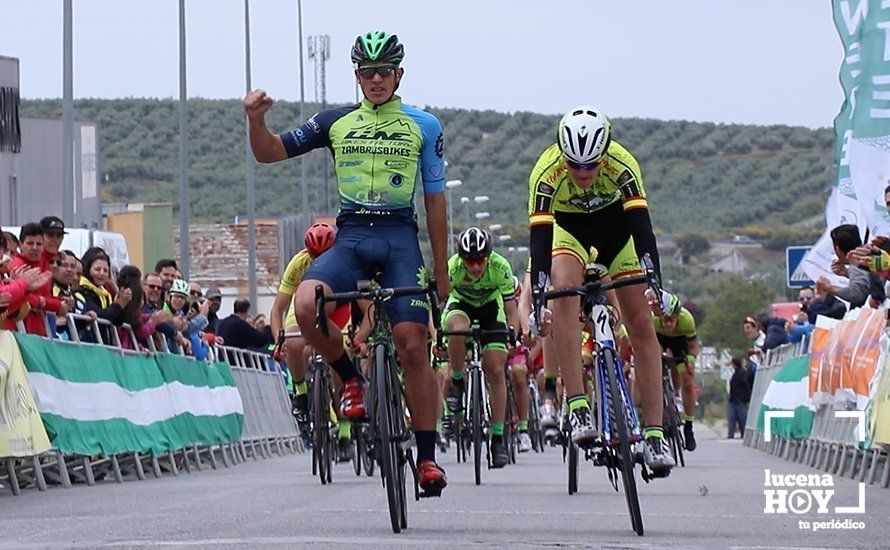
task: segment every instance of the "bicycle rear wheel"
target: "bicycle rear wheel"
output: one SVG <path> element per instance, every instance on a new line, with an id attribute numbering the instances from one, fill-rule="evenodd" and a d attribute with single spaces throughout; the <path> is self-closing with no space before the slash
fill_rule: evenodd
<path id="1" fill-rule="evenodd" d="M 624 397 L 624 393 L 618 382 L 617 366 L 611 353 L 607 350 L 599 355 L 604 364 L 609 391 L 610 406 L 614 419 L 614 427 L 618 437 L 618 443 L 617 454 L 624 490 L 632 527 L 637 534 L 642 536 L 644 532 L 634 471 L 634 465 L 628 423 L 628 414 Z"/>
<path id="2" fill-rule="evenodd" d="M 362 429 L 360 424 L 354 424 L 352 427 L 353 453 L 353 465 L 356 476 L 361 476 L 362 470 L 362 458 L 365 454 L 365 448 L 364 439 L 362 433 Z"/>
<path id="3" fill-rule="evenodd" d="M 362 447 L 361 460 L 363 469 L 366 476 L 371 477 L 374 473 L 376 464 L 372 452 L 373 443 L 369 442 L 369 429 L 364 425 L 360 430 L 359 435 L 362 441 Z"/>
<path id="4" fill-rule="evenodd" d="M 530 400 L 528 418 L 528 432 L 535 452 L 543 452 L 544 448 L 544 438 L 540 423 L 540 414 L 538 400 L 538 393 L 535 385 L 530 384 L 530 393 L 529 391 Z"/>
<path id="5" fill-rule="evenodd" d="M 322 371 L 326 366 L 318 364 L 316 370 L 316 374 L 313 381 L 313 406 L 312 411 L 313 433 L 313 460 L 317 468 L 317 473 L 322 484 L 328 484 L 331 480 L 332 459 L 330 430 L 331 426 L 330 411 L 331 406 L 329 380 Z"/>
<path id="6" fill-rule="evenodd" d="M 668 374 L 664 379 L 663 385 L 664 407 L 663 417 L 666 439 L 669 443 L 675 463 L 680 464 L 685 467 L 685 460 L 683 455 L 685 443 L 683 438 L 682 429 L 682 425 L 674 398 L 674 388 Z"/>
<path id="7" fill-rule="evenodd" d="M 381 471 L 386 489 L 391 526 L 394 533 L 399 533 L 408 520 L 403 515 L 405 504 L 404 464 L 400 457 L 401 449 L 399 438 L 402 431 L 400 417 L 403 422 L 403 413 L 401 409 L 401 392 L 391 383 L 394 377 L 385 346 L 379 343 L 375 349 L 375 365 L 377 388 L 379 423 L 378 428 L 380 444 Z"/>

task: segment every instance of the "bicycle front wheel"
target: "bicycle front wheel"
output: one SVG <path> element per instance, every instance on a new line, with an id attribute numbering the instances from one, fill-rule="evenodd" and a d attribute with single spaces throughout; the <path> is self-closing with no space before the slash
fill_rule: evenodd
<path id="1" fill-rule="evenodd" d="M 408 520 L 402 517 L 405 506 L 405 489 L 403 464 L 400 457 L 401 448 L 399 438 L 401 431 L 399 418 L 403 413 L 401 407 L 401 393 L 392 383 L 393 374 L 386 348 L 383 344 L 377 344 L 375 351 L 375 370 L 376 374 L 379 422 L 378 429 L 380 444 L 381 471 L 386 489 L 391 525 L 393 533 L 399 533 Z"/>
<path id="2" fill-rule="evenodd" d="M 633 529 L 638 535 L 643 536 L 643 526 L 635 478 L 633 453 L 632 453 L 628 420 L 629 416 L 624 397 L 624 393 L 618 382 L 617 366 L 611 353 L 605 351 L 600 356 L 604 363 L 609 390 L 610 406 L 614 421 L 614 427 L 618 437 L 617 454 L 625 495 Z"/>
<path id="3" fill-rule="evenodd" d="M 472 374 L 471 381 L 472 386 L 471 393 L 471 417 L 473 440 L 475 485 L 481 485 L 481 468 L 483 436 L 482 419 L 482 409 L 483 405 L 482 400 L 481 386 L 482 382 L 481 369 L 474 369 Z"/>

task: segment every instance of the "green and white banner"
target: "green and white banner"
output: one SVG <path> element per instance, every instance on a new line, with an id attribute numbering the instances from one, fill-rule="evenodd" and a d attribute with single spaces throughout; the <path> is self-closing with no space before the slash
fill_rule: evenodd
<path id="1" fill-rule="evenodd" d="M 53 447 L 61 451 L 86 455 L 109 455 L 130 451 L 162 453 L 195 444 L 216 444 L 240 440 L 244 414 L 242 400 L 228 364 L 203 362 L 166 354 L 123 356 L 109 349 L 97 346 L 66 344 L 24 334 L 16 335 L 35 400 Z"/>
<path id="2" fill-rule="evenodd" d="M 833 0 L 833 14 L 835 23 L 844 48 L 844 56 L 840 71 L 840 81 L 846 97 L 834 122 L 837 139 L 836 152 L 837 179 L 826 207 L 827 230 L 801 263 L 812 280 L 816 280 L 821 274 L 830 276 L 829 267 L 834 255 L 828 231 L 841 224 L 857 224 L 864 237 L 867 230 L 869 236 L 890 234 L 890 222 L 884 200 L 884 192 L 890 172 L 890 2 L 883 0 Z"/>
<path id="3" fill-rule="evenodd" d="M 801 439 L 809 436 L 813 426 L 814 413 L 809 395 L 809 355 L 788 360 L 782 367 L 770 383 L 764 396 L 758 416 L 757 429 L 763 432 L 765 425 L 765 413 L 772 411 L 793 411 L 793 418 L 779 418 L 775 417 L 771 419 L 771 434 L 786 438 Z"/>

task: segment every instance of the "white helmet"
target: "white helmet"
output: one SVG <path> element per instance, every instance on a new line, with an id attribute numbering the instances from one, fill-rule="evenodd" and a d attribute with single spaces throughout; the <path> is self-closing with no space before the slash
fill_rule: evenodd
<path id="1" fill-rule="evenodd" d="M 557 142 L 560 150 L 568 161 L 578 164 L 588 164 L 597 162 L 606 154 L 610 142 L 611 124 L 604 114 L 597 109 L 587 106 L 579 106 L 571 109 L 561 119 L 558 128 L 558 137 Z"/>
<path id="2" fill-rule="evenodd" d="M 492 250 L 492 242 L 489 233 L 483 229 L 475 227 L 470 227 L 462 232 L 458 237 L 458 254 L 461 259 L 478 259 L 487 258 L 490 254 Z"/>

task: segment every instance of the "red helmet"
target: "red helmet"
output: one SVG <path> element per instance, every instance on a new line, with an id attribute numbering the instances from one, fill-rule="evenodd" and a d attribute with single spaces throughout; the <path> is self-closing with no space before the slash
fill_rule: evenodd
<path id="1" fill-rule="evenodd" d="M 305 235 L 305 245 L 311 256 L 316 257 L 322 254 L 333 246 L 336 236 L 335 230 L 327 224 L 320 223 L 316 223 L 309 228 Z"/>

